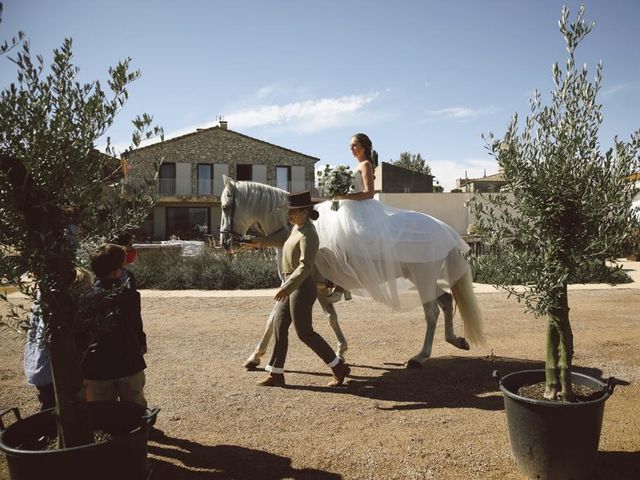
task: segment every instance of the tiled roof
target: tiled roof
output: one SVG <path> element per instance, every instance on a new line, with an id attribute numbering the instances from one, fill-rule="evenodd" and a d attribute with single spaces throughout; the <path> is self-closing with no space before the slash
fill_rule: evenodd
<path id="1" fill-rule="evenodd" d="M 197 135 L 214 130 L 219 130 L 222 132 L 228 133 L 249 139 L 258 142 L 286 151 L 307 157 L 316 161 L 321 160 L 317 157 L 315 157 L 280 146 L 231 130 L 227 128 L 221 128 L 218 124 L 216 126 L 204 129 L 198 129 L 194 132 L 188 133 L 163 141 L 166 143 L 184 139 L 184 138 Z M 158 147 L 161 143 L 156 143 L 133 150 L 130 153 L 154 147 Z"/>

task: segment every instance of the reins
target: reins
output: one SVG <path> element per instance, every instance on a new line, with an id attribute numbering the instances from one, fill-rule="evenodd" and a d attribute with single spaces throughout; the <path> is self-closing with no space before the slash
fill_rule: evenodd
<path id="1" fill-rule="evenodd" d="M 235 213 L 236 189 L 235 185 L 232 189 L 227 187 L 231 194 L 231 202 L 229 220 L 227 229 L 221 231 L 221 233 L 228 235 L 232 241 L 238 242 L 242 239 L 243 235 L 238 233 L 234 231 L 233 226 Z"/>

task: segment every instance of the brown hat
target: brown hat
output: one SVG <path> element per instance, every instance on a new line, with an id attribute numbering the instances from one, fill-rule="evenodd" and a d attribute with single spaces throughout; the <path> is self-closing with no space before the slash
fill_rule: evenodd
<path id="1" fill-rule="evenodd" d="M 311 196 L 309 191 L 305 191 L 307 192 L 293 193 L 289 194 L 288 199 L 288 209 L 294 209 L 308 207 L 320 203 L 311 200 Z"/>

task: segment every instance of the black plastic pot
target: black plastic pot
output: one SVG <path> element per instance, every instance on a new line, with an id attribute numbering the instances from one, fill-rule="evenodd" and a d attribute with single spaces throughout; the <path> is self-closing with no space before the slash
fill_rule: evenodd
<path id="1" fill-rule="evenodd" d="M 492 372 L 504 396 L 505 408 L 513 457 L 519 471 L 531 478 L 538 478 L 548 480 L 579 480 L 590 479 L 595 475 L 597 454 L 605 402 L 613 392 L 614 386 L 612 377 L 606 384 L 594 378 L 578 373 L 572 373 L 572 383 L 603 392 L 600 398 L 579 403 L 569 403 L 530 399 L 516 394 L 522 385 L 530 385 L 545 381 L 545 371 L 541 369 L 515 372 L 501 378 L 497 371 Z"/>
<path id="2" fill-rule="evenodd" d="M 70 480 L 81 479 L 115 479 L 138 480 L 147 478 L 147 443 L 149 430 L 159 411 L 131 403 L 123 402 L 89 402 L 89 408 L 93 428 L 105 431 L 113 436 L 109 441 L 59 450 L 27 450 L 15 448 L 26 443 L 31 443 L 44 435 L 56 435 L 56 424 L 53 410 L 49 410 L 21 419 L 18 408 L 10 409 L 0 414 L 0 449 L 5 453 L 12 480 L 28 480 L 49 478 Z M 5 429 L 1 419 L 7 412 L 13 412 L 17 421 Z"/>

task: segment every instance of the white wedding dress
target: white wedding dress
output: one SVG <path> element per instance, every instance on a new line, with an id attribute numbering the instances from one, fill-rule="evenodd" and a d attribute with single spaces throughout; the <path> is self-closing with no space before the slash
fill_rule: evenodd
<path id="1" fill-rule="evenodd" d="M 321 274 L 335 283 L 359 295 L 370 296 L 375 300 L 396 309 L 400 306 L 398 294 L 399 284 L 397 279 L 408 278 L 418 287 L 422 303 L 437 299 L 436 283 L 443 288 L 449 288 L 467 271 L 468 265 L 460 254 L 468 251 L 469 247 L 450 226 L 428 215 L 412 211 L 398 209 L 372 199 L 368 200 L 342 200 L 337 211 L 331 209 L 331 201 L 322 202 L 316 206 L 320 216 L 314 223 L 318 233 L 320 244 L 316 265 Z M 354 185 L 356 193 L 364 190 L 364 183 L 360 171 L 354 173 Z"/>

